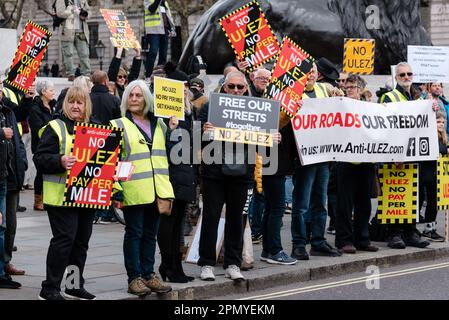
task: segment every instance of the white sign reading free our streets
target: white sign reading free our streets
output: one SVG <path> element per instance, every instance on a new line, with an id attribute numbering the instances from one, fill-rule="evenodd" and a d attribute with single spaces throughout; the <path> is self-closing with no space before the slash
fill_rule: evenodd
<path id="1" fill-rule="evenodd" d="M 432 109 L 432 101 L 428 100 L 383 104 L 372 103 L 346 98 L 335 97 L 322 99 L 306 99 L 300 111 L 292 120 L 298 151 L 303 165 L 331 161 L 354 162 L 405 162 L 425 160 L 436 160 L 439 154 L 435 113 Z"/>

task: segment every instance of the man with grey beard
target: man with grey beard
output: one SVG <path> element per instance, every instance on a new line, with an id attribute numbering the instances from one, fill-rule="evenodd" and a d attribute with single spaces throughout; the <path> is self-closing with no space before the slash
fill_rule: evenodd
<path id="1" fill-rule="evenodd" d="M 412 87 L 413 79 L 413 72 L 411 66 L 406 62 L 400 62 L 396 68 L 396 73 L 395 77 L 397 82 L 397 86 L 394 90 L 383 95 L 380 101 L 381 103 L 402 102 L 411 101 L 419 99 L 419 93 Z M 387 237 L 388 241 L 388 246 L 395 249 L 403 249 L 408 246 L 423 248 L 427 247 L 430 243 L 428 241 L 421 239 L 421 235 L 416 228 L 416 223 L 410 224 L 394 224 L 388 225 Z"/>

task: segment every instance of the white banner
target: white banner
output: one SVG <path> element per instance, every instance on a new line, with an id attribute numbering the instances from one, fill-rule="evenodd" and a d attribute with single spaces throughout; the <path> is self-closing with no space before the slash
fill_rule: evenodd
<path id="1" fill-rule="evenodd" d="M 417 83 L 427 83 L 436 82 L 449 83 L 449 47 L 423 46 L 408 46 L 408 62 L 411 66 L 414 74 L 413 81 Z"/>
<path id="2" fill-rule="evenodd" d="M 427 160 L 436 160 L 439 154 L 435 112 L 432 109 L 432 101 L 428 100 L 383 104 L 371 103 L 347 98 L 335 97 L 322 99 L 305 99 L 303 106 L 296 116 L 292 121 L 298 150 L 302 164 L 305 165 L 330 161 L 355 162 L 405 162 Z"/>

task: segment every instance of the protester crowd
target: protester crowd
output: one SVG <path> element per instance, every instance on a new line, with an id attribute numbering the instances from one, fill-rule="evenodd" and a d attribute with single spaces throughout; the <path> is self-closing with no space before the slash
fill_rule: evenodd
<path id="1" fill-rule="evenodd" d="M 73 167 L 76 159 L 71 153 L 75 122 L 109 125 L 124 130 L 120 160 L 132 162 L 135 169 L 129 180 L 115 182 L 113 205 L 123 209 L 126 224 L 123 245 L 124 261 L 128 278 L 128 292 L 140 296 L 153 292 L 164 293 L 172 290 L 167 282 L 182 283 L 196 280 L 184 273 L 182 263 L 185 227 L 190 222 L 192 208 L 202 201 L 199 252 L 200 279 L 206 281 L 215 280 L 217 228 L 224 210 L 225 216 L 223 268 L 227 277 L 235 281 L 245 279 L 240 271 L 252 269 L 251 263 L 243 259 L 245 208 L 247 203 L 253 243 L 262 242 L 261 260 L 271 264 L 291 265 L 314 256 L 337 257 L 362 251 L 374 252 L 380 249 L 370 241 L 385 240 L 390 248 L 399 249 L 409 246 L 425 248 L 433 241 L 444 241 L 436 231 L 436 165 L 433 161 L 419 163 L 420 177 L 420 207 L 426 198 L 425 228 L 421 233 L 414 224 L 376 226 L 384 229 L 384 239 L 373 238 L 370 232 L 371 199 L 378 196 L 376 164 L 332 163 L 301 165 L 290 123 L 273 135 L 274 147 L 278 149 L 276 173 L 262 176 L 262 191 L 257 187 L 254 163 L 249 160 L 248 147 L 225 149 L 224 142 L 213 140 L 209 134 L 215 127 L 207 120 L 210 107 L 204 82 L 198 73 L 185 73 L 172 62 L 165 63 L 166 39 L 172 31 L 169 6 L 163 1 L 148 2 L 146 23 L 148 38 L 157 48 L 150 51 L 151 59 L 146 60 L 145 81 L 138 78 L 142 67 L 141 52 L 137 48 L 130 70 L 122 65 L 120 48 L 111 62 L 108 73 L 98 70 L 89 75 L 90 64 L 81 63 L 81 75 L 57 99 L 53 83 L 46 80 L 38 81 L 23 95 L 1 82 L 0 100 L 0 288 L 20 288 L 20 284 L 10 277 L 26 273 L 11 264 L 20 193 L 27 168 L 33 164 L 36 168 L 34 183 L 34 209 L 47 211 L 53 236 L 48 249 L 45 278 L 39 298 L 47 300 L 61 300 L 65 297 L 91 300 L 96 298 L 84 288 L 83 272 L 96 213 L 93 209 L 65 207 L 63 202 L 67 171 Z M 426 85 L 413 84 L 413 71 L 408 63 L 398 63 L 395 76 L 398 86 L 381 88 L 377 94 L 379 103 L 432 99 L 437 116 L 440 154 L 448 154 L 447 119 L 449 103 L 444 96 L 441 82 Z M 302 99 L 319 99 L 335 96 L 345 96 L 351 99 L 371 101 L 374 95 L 367 89 L 367 83 L 361 76 L 342 73 L 325 57 L 317 60 L 308 78 Z M 262 97 L 270 81 L 270 67 L 266 66 L 247 73 L 247 65 L 233 61 L 226 67 L 215 91 L 238 96 Z M 154 115 L 153 87 L 154 75 L 182 81 L 185 85 L 185 116 L 183 121 L 173 117 L 165 120 Z M 222 150 L 217 162 L 196 164 L 193 143 L 196 128 L 207 138 L 201 140 L 203 150 Z M 75 265 L 81 273 L 80 288 L 61 290 L 61 282 L 68 265 Z M 292 250 L 289 254 L 283 250 L 280 232 L 283 214 L 291 214 L 291 234 Z M 81 36 L 84 19 L 80 18 L 75 40 L 64 38 L 64 55 L 71 53 L 73 41 L 78 41 L 77 48 L 82 54 L 86 39 Z M 26 125 L 31 133 L 31 155 L 27 156 L 22 139 Z M 160 201 L 174 199 L 169 217 L 160 213 Z M 156 243 L 160 251 L 161 265 L 155 270 Z M 326 233 L 335 235 L 335 244 L 328 243 Z M 158 50 L 161 55 L 158 66 L 153 66 Z M 73 65 L 64 61 L 66 70 L 73 69 Z"/>

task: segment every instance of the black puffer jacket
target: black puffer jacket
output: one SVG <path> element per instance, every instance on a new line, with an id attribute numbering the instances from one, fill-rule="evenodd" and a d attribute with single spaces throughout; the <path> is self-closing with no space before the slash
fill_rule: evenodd
<path id="1" fill-rule="evenodd" d="M 198 165 L 194 164 L 193 159 L 194 157 L 192 133 L 193 129 L 193 119 L 192 115 L 185 115 L 185 121 L 179 121 L 178 128 L 172 131 L 168 130 L 166 138 L 167 150 L 169 161 L 169 165 L 170 181 L 174 189 L 175 199 L 177 199 L 190 202 L 195 200 L 196 196 L 196 188 L 198 177 L 197 173 Z M 173 149 L 176 145 L 178 149 Z M 176 157 L 176 159 L 172 158 L 171 156 Z M 190 144 L 186 143 L 190 140 Z"/>
<path id="2" fill-rule="evenodd" d="M 33 100 L 30 114 L 28 119 L 31 132 L 32 141 L 31 145 L 31 149 L 33 153 L 36 151 L 38 143 L 40 139 L 38 134 L 40 129 L 44 126 L 48 124 L 53 118 L 55 110 L 56 100 L 50 101 L 49 106 L 50 104 L 50 109 L 44 106 L 42 99 L 37 95 Z"/>
<path id="3" fill-rule="evenodd" d="M 3 115 L 3 122 L 2 126 L 8 127 L 13 129 L 13 136 L 12 140 L 6 140 L 2 129 L 0 133 L 0 141 L 2 145 L 0 151 L 6 150 L 8 156 L 6 158 L 6 168 L 8 176 L 8 191 L 20 191 L 23 185 L 25 172 L 28 168 L 28 164 L 24 145 L 21 139 L 17 124 L 16 118 L 14 112 L 0 101 L 0 111 Z M 4 172 L 5 166 L 0 164 L 0 171 Z"/>

